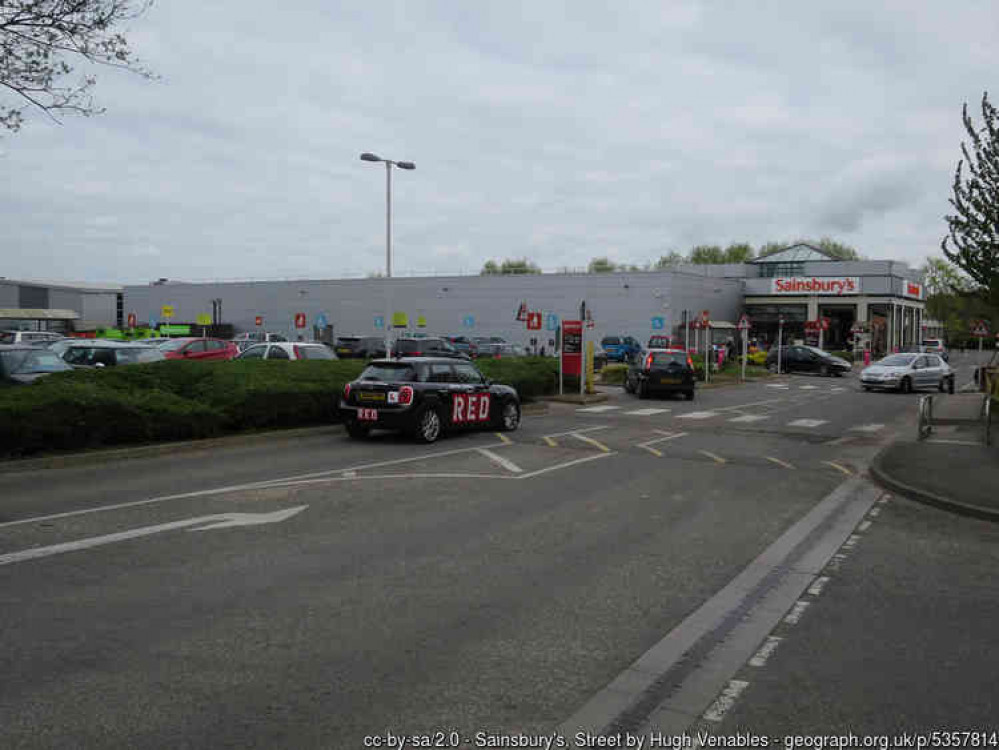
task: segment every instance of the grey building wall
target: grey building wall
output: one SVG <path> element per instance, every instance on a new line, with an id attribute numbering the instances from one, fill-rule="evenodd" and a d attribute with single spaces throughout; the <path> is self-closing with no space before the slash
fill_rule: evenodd
<path id="1" fill-rule="evenodd" d="M 683 309 L 699 312 L 708 309 L 713 320 L 736 321 L 742 307 L 743 279 L 725 277 L 706 265 L 689 271 L 567 275 L 483 276 L 199 284 L 174 283 L 125 287 L 125 313 L 135 312 L 140 321 L 161 320 L 161 307 L 174 306 L 173 322 L 193 322 L 199 314 L 211 314 L 213 298 L 222 300 L 224 322 L 233 323 L 238 331 L 255 330 L 254 319 L 258 314 L 264 318 L 263 330 L 295 335 L 293 316 L 300 311 L 308 316 L 307 338 L 318 313 L 325 313 L 337 334 L 380 335 L 373 319 L 384 314 L 386 287 L 393 300 L 392 309 L 408 313 L 412 330 L 418 315 L 426 317 L 428 333 L 477 335 L 500 335 L 514 342 L 525 342 L 534 335 L 544 340 L 555 336 L 551 331 L 531 332 L 514 319 L 520 301 L 526 302 L 530 309 L 567 319 L 578 317 L 580 302 L 585 299 L 595 319 L 594 335 L 629 334 L 644 339 L 652 332 L 652 316 L 664 316 L 669 329 L 678 326 Z M 473 316 L 476 324 L 471 328 L 463 326 L 466 316 Z"/>
<path id="2" fill-rule="evenodd" d="M 80 293 L 79 309 L 82 321 L 103 326 L 113 327 L 117 325 L 117 294 L 113 293 Z"/>
<path id="3" fill-rule="evenodd" d="M 15 308 L 19 307 L 18 301 L 19 297 L 18 284 L 4 281 L 0 281 L 0 308 Z"/>
<path id="4" fill-rule="evenodd" d="M 76 290 L 52 288 L 49 293 L 49 309 L 56 309 L 73 310 L 82 315 L 82 293 Z"/>

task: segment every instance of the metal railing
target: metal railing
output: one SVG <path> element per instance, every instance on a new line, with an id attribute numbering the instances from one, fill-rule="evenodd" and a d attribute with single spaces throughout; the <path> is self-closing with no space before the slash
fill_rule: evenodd
<path id="1" fill-rule="evenodd" d="M 929 436 L 932 431 L 932 419 L 933 395 L 925 395 L 920 397 L 918 411 L 917 440 L 922 440 Z"/>

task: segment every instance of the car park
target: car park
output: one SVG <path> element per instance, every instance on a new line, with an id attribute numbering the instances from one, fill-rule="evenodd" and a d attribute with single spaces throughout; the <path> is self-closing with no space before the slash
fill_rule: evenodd
<path id="1" fill-rule="evenodd" d="M 816 347 L 801 345 L 781 347 L 780 370 L 787 373 L 798 372 L 813 373 L 823 376 L 840 376 L 852 370 L 852 364 L 844 359 L 834 356 Z M 778 369 L 778 350 L 775 346 L 768 353 L 766 360 L 766 367 L 772 373 L 776 373 Z"/>
<path id="2" fill-rule="evenodd" d="M 949 354 L 942 339 L 932 338 L 927 338 L 922 341 L 922 346 L 925 347 L 925 353 L 935 354 L 941 357 L 945 362 L 949 362 Z"/>
<path id="3" fill-rule="evenodd" d="M 191 337 L 184 337 L 169 340 L 158 345 L 158 349 L 163 352 L 166 359 L 209 360 L 231 360 L 239 354 L 239 350 L 233 342 L 220 339 Z"/>
<path id="4" fill-rule="evenodd" d="M 232 341 L 237 347 L 240 352 L 257 343 L 276 342 L 286 342 L 288 339 L 281 334 L 268 332 L 253 331 L 239 334 Z"/>
<path id="5" fill-rule="evenodd" d="M 0 331 L 0 344 L 29 344 L 42 345 L 66 338 L 61 334 L 53 332 L 39 331 L 11 330 L 13 331 Z"/>
<path id="6" fill-rule="evenodd" d="M 905 393 L 924 388 L 936 388 L 941 392 L 955 393 L 955 372 L 939 355 L 916 353 L 896 353 L 883 358 L 863 370 L 860 375 L 861 386 L 866 392 L 873 389 L 884 390 L 896 390 Z"/>
<path id="7" fill-rule="evenodd" d="M 606 355 L 607 361 L 612 362 L 628 362 L 631 358 L 642 350 L 641 344 L 634 338 L 630 336 L 623 336 L 609 335 L 600 340 L 600 345 Z"/>
<path id="8" fill-rule="evenodd" d="M 80 340 L 67 347 L 62 357 L 64 361 L 76 368 L 98 368 L 163 361 L 166 357 L 158 348 L 126 342 L 95 340 Z"/>
<path id="9" fill-rule="evenodd" d="M 465 359 L 469 359 L 468 355 L 460 352 L 447 341 L 439 337 L 423 337 L 419 338 L 398 338 L 392 347 L 394 356 L 416 357 L 425 356 L 445 357 Z"/>
<path id="10" fill-rule="evenodd" d="M 372 361 L 357 379 L 347 384 L 338 402 L 339 413 L 349 436 L 356 439 L 367 437 L 371 430 L 381 429 L 402 431 L 425 443 L 433 443 L 447 432 L 480 428 L 516 431 L 520 422 L 520 400 L 514 387 L 494 383 L 485 377 L 471 361 L 437 357 L 403 357 Z"/>
<path id="11" fill-rule="evenodd" d="M 28 384 L 43 376 L 54 372 L 71 371 L 73 368 L 52 351 L 28 344 L 0 344 L 0 384 L 8 385 L 15 384 Z"/>
<path id="12" fill-rule="evenodd" d="M 508 343 L 505 338 L 498 336 L 478 336 L 472 338 L 472 341 L 480 348 L 485 345 L 500 344 Z"/>
<path id="13" fill-rule="evenodd" d="M 240 360 L 255 360 L 259 359 L 278 360 L 333 360 L 337 358 L 334 354 L 325 344 L 306 342 L 272 342 L 256 344 L 241 352 L 235 359 Z"/>
<path id="14" fill-rule="evenodd" d="M 624 384 L 625 392 L 634 393 L 643 399 L 655 394 L 667 394 L 680 393 L 689 400 L 693 400 L 695 395 L 695 378 L 693 364 L 690 355 L 683 350 L 671 349 L 652 349 L 638 352 L 630 358 Z"/>
<path id="15" fill-rule="evenodd" d="M 465 336 L 449 336 L 444 338 L 459 352 L 473 359 L 479 356 L 479 345 L 471 339 Z"/>
<path id="16" fill-rule="evenodd" d="M 506 343 L 502 344 L 494 343 L 485 345 L 479 349 L 479 357 L 499 359 L 501 358 L 522 357 L 528 356 L 528 353 L 524 347 L 518 344 L 512 344 Z"/>

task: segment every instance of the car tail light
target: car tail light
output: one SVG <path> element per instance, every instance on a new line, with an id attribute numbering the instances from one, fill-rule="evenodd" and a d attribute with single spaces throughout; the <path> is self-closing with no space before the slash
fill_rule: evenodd
<path id="1" fill-rule="evenodd" d="M 351 388 L 350 383 L 346 383 L 344 387 L 343 394 L 344 400 L 349 400 L 349 397 Z"/>
<path id="2" fill-rule="evenodd" d="M 693 368 L 693 364 L 692 359 L 688 353 L 687 360 L 687 364 L 692 370 Z"/>
<path id="3" fill-rule="evenodd" d="M 402 386 L 399 391 L 399 405 L 408 405 L 412 403 L 414 394 L 413 388 L 409 386 Z"/>
<path id="4" fill-rule="evenodd" d="M 644 370 L 648 371 L 652 369 L 653 355 L 649 354 L 646 358 Z"/>

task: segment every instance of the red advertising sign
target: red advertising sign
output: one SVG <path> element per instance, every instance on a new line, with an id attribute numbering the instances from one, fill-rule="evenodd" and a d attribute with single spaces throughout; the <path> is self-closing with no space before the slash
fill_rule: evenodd
<path id="1" fill-rule="evenodd" d="M 127 319 L 127 325 L 129 328 L 133 328 L 136 326 L 137 318 L 136 314 L 134 312 L 128 314 Z"/>
<path id="2" fill-rule="evenodd" d="M 295 318 L 295 327 L 300 329 L 306 327 L 306 317 L 305 313 L 296 313 Z"/>
<path id="3" fill-rule="evenodd" d="M 923 298 L 923 288 L 921 284 L 908 281 L 905 284 L 905 289 L 904 296 L 912 298 L 921 299 Z"/>
<path id="4" fill-rule="evenodd" d="M 263 320 L 262 316 L 256 316 L 255 319 L 255 325 L 258 326 L 262 326 L 263 324 Z"/>
<path id="5" fill-rule="evenodd" d="M 563 374 L 577 376 L 581 374 L 582 368 L 582 342 L 583 322 L 579 320 L 564 320 L 562 327 L 562 349 L 561 353 L 562 370 Z"/>
<path id="6" fill-rule="evenodd" d="M 521 302 L 518 309 L 515 319 L 518 321 L 523 321 L 527 319 L 528 313 L 528 308 L 526 302 Z"/>
<path id="7" fill-rule="evenodd" d="M 526 321 L 526 328 L 529 330 L 540 330 L 542 327 L 542 313 L 539 311 L 532 311 L 527 314 Z"/>
<path id="8" fill-rule="evenodd" d="M 459 424 L 488 422 L 490 417 L 490 393 L 477 394 L 471 393 L 454 393 L 452 399 L 452 423 Z"/>

